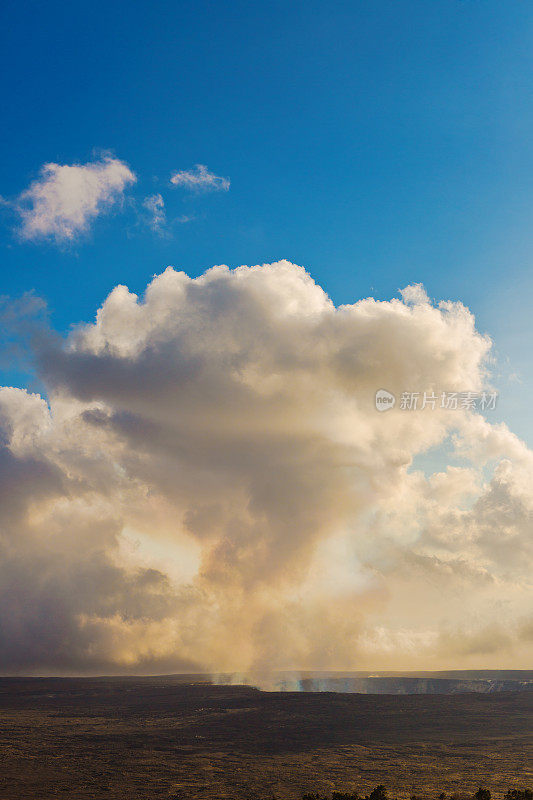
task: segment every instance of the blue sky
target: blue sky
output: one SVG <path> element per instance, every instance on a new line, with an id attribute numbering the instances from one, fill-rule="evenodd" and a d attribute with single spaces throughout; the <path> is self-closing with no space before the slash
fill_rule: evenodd
<path id="1" fill-rule="evenodd" d="M 116 3 L 4 2 L 0 13 L 3 113 L 0 193 L 5 200 L 0 231 L 2 293 L 15 297 L 31 289 L 48 300 L 54 326 L 63 331 L 80 320 L 90 320 L 110 289 L 120 282 L 141 293 L 150 277 L 171 264 L 195 276 L 217 262 L 233 266 L 287 259 L 305 266 L 339 304 L 370 295 L 386 299 L 408 283 L 421 281 L 435 299 L 462 299 L 477 315 L 480 329 L 493 335 L 498 355 L 500 415 L 531 444 L 533 433 L 530 421 L 532 316 L 531 309 L 532 88 L 533 8 L 529 3 L 482 0 L 380 1 L 352 2 Z M 70 243 L 21 241 L 14 231 L 17 220 L 10 203 L 37 178 L 43 163 L 86 163 L 109 151 L 133 170 L 139 180 L 127 195 L 136 199 L 137 211 L 129 201 L 96 219 L 89 232 Z M 170 175 L 200 163 L 232 182 L 229 191 L 193 192 L 169 184 Z M 170 229 L 163 237 L 141 221 L 138 211 L 144 197 L 162 193 Z"/>

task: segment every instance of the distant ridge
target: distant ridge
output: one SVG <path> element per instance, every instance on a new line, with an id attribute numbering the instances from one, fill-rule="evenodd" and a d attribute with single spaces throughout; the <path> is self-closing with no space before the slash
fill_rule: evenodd
<path id="1" fill-rule="evenodd" d="M 327 672 L 285 673 L 280 679 L 278 688 L 282 691 L 329 692 L 372 694 L 452 694 L 468 692 L 489 693 L 508 691 L 533 691 L 533 670 L 465 670 L 459 671 L 415 672 Z"/>
<path id="2" fill-rule="evenodd" d="M 314 693 L 321 692 L 375 695 L 393 695 L 482 693 L 483 694 L 504 692 L 533 691 L 533 670 L 465 670 L 429 671 L 303 671 L 291 670 L 270 674 L 266 689 L 271 692 L 295 692 Z M 97 684 L 108 681 L 112 684 L 124 683 L 132 685 L 213 684 L 221 686 L 244 686 L 265 690 L 265 681 L 256 681 L 241 674 L 225 673 L 214 675 L 206 673 L 178 673 L 163 675 L 131 675 L 71 677 L 49 676 L 36 677 L 8 676 L 0 677 L 0 695 L 16 684 L 38 685 L 43 682 L 49 684 L 66 685 L 70 683 L 74 686 L 80 681 Z"/>

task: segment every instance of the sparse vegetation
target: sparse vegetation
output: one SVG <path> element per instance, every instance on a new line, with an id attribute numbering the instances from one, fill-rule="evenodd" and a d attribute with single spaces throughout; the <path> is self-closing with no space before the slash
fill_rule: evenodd
<path id="1" fill-rule="evenodd" d="M 520 789 L 509 789 L 505 795 L 503 800 L 533 800 L 533 794 L 532 790 L 528 789 L 518 790 Z"/>
<path id="2" fill-rule="evenodd" d="M 389 796 L 387 788 L 382 785 L 378 785 L 368 795 L 363 795 L 356 791 L 343 792 L 341 791 L 333 791 L 330 795 L 310 792 L 302 794 L 302 800 L 394 800 L 394 798 Z M 444 792 L 439 793 L 436 800 L 494 800 L 490 790 L 479 786 L 479 789 L 472 795 L 467 792 L 462 793 L 458 792 L 448 795 Z M 533 792 L 529 789 L 518 789 L 508 789 L 503 795 L 503 800 L 533 800 Z M 410 800 L 422 800 L 426 795 L 419 796 L 413 795 Z"/>

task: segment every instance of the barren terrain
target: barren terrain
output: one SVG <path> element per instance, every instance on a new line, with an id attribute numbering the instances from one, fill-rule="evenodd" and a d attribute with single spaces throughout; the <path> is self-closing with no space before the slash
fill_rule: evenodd
<path id="1" fill-rule="evenodd" d="M 396 797 L 406 798 L 419 793 L 434 798 L 441 791 L 475 790 L 481 783 L 498 796 L 509 787 L 531 785 L 531 731 L 533 692 L 470 693 L 450 695 L 369 695 L 334 693 L 267 693 L 248 687 L 186 683 L 172 678 L 30 679 L 0 678 L 0 797 L 7 800 L 62 797 L 77 800 L 147 800 L 151 798 L 233 798 L 297 798 L 304 792 L 355 789 L 364 792 L 383 782 Z"/>

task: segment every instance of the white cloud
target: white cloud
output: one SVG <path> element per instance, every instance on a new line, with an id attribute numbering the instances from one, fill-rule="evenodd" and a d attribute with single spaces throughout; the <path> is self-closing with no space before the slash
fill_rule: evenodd
<path id="1" fill-rule="evenodd" d="M 156 193 L 156 194 L 146 197 L 143 202 L 143 207 L 148 213 L 148 223 L 153 231 L 161 234 L 166 224 L 166 216 L 164 199 L 160 193 Z"/>
<path id="2" fill-rule="evenodd" d="M 421 304 L 428 303 L 429 299 L 426 291 L 422 284 L 416 283 L 399 290 L 403 300 L 407 304 Z"/>
<path id="3" fill-rule="evenodd" d="M 15 207 L 21 219 L 19 233 L 22 238 L 28 240 L 52 239 L 59 243 L 70 241 L 88 230 L 92 221 L 122 199 L 126 187 L 136 181 L 136 176 L 124 162 L 110 156 L 106 156 L 99 160 L 83 164 L 64 165 L 49 163 L 42 167 L 40 177 L 18 196 Z"/>
<path id="4" fill-rule="evenodd" d="M 206 166 L 201 164 L 197 164 L 194 169 L 180 171 L 176 172 L 171 176 L 170 181 L 173 185 L 182 187 L 193 190 L 212 191 L 228 191 L 230 187 L 230 179 L 218 176 L 208 170 Z"/>
<path id="5" fill-rule="evenodd" d="M 0 669 L 171 670 L 192 668 L 244 672 L 257 677 L 275 668 L 407 668 L 526 667 L 532 661 L 533 641 L 523 612 L 531 592 L 533 493 L 533 453 L 504 427 L 465 410 L 375 411 L 374 392 L 383 385 L 398 395 L 405 389 L 478 390 L 484 383 L 491 342 L 477 332 L 472 314 L 460 303 L 431 304 L 418 288 L 388 302 L 365 300 L 337 308 L 303 268 L 285 262 L 234 269 L 219 265 L 194 280 L 170 268 L 152 280 L 142 299 L 120 285 L 106 299 L 93 323 L 76 328 L 61 348 L 48 337 L 37 355 L 50 403 L 17 389 L 0 390 L 0 602 L 5 622 L 0 629 Z M 415 455 L 451 439 L 466 462 L 428 477 L 410 468 Z"/>

